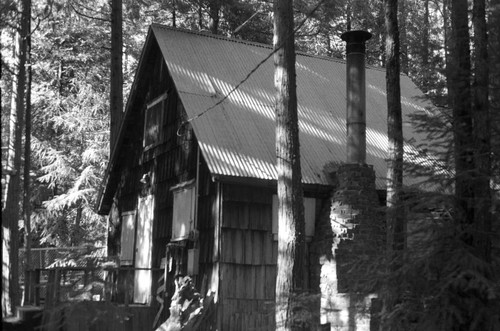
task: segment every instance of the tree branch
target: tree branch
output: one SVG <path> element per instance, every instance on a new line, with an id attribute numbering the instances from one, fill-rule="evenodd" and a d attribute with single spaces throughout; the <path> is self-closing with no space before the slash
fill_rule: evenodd
<path id="1" fill-rule="evenodd" d="M 80 16 L 90 19 L 102 21 L 109 23 L 112 22 L 108 19 L 106 19 L 98 17 L 90 16 L 83 13 L 79 11 L 75 8 L 73 4 L 70 4 L 71 8 Z"/>

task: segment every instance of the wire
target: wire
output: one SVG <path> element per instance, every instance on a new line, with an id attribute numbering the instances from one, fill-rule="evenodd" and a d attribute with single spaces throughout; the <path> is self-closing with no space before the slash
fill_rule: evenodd
<path id="1" fill-rule="evenodd" d="M 292 33 L 268 55 L 255 66 L 250 72 L 221 99 L 217 102 L 211 106 L 204 110 L 198 114 L 188 119 L 181 123 L 179 128 L 177 131 L 177 135 L 180 136 L 179 133 L 183 126 L 199 118 L 222 103 L 226 100 L 244 83 L 272 56 L 279 50 L 283 47 L 284 43 L 300 29 L 305 23 L 316 11 L 323 3 L 326 0 L 320 0 L 315 6 L 293 31 Z"/>

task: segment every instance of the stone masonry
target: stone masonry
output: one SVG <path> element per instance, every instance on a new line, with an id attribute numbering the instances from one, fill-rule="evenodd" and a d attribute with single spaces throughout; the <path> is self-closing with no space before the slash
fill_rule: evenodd
<path id="1" fill-rule="evenodd" d="M 317 284 L 310 284 L 318 286 L 321 294 L 320 312 L 320 323 L 327 329 L 329 323 L 331 330 L 356 331 L 373 329 L 370 314 L 376 286 L 373 275 L 378 265 L 377 260 L 384 247 L 382 208 L 380 205 L 375 187 L 375 174 L 372 167 L 368 165 L 346 164 L 339 167 L 335 175 L 338 185 L 330 200 L 330 206 L 324 210 L 316 225 L 316 234 L 311 247 L 311 257 L 318 262 L 317 266 L 313 271 L 312 279 L 316 280 Z"/>

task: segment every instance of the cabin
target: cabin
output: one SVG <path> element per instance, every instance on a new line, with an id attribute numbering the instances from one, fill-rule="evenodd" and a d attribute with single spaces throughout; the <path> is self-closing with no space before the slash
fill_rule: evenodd
<path id="1" fill-rule="evenodd" d="M 206 330 L 274 330 L 274 304 L 277 263 L 277 215 L 274 95 L 274 66 L 272 56 L 266 60 L 273 46 L 152 24 L 149 31 L 119 129 L 115 141 L 98 200 L 98 213 L 109 216 L 109 254 L 118 257 L 121 268 L 130 268 L 130 272 L 119 274 L 117 282 L 131 284 L 128 296 L 131 303 L 152 307 L 160 316 L 158 324 L 168 317 L 169 296 L 173 294 L 173 282 L 175 275 L 190 275 L 201 295 L 213 294 L 215 311 Z M 385 187 L 387 142 L 385 70 L 365 66 L 364 61 L 351 61 L 352 68 L 346 70 L 349 61 L 300 53 L 296 55 L 297 85 L 302 175 L 306 227 L 308 280 L 312 292 L 319 294 L 310 307 L 318 328 L 331 330 L 370 329 L 370 315 L 376 295 L 369 293 L 361 294 L 352 283 L 355 278 L 346 266 L 353 254 L 374 252 L 367 243 L 379 241 L 382 221 L 379 214 Z M 365 160 L 354 164 L 346 161 L 347 136 L 346 99 L 366 104 L 366 123 L 361 126 L 366 135 L 362 149 Z M 404 74 L 401 79 L 405 140 L 422 139 L 411 128 L 408 114 L 426 110 L 422 94 Z M 347 91 L 350 72 L 358 70 L 363 84 L 355 91 Z M 419 185 L 419 179 L 405 175 L 405 186 Z M 415 150 L 409 142 L 404 149 Z M 359 272 L 360 279 L 368 276 Z"/>

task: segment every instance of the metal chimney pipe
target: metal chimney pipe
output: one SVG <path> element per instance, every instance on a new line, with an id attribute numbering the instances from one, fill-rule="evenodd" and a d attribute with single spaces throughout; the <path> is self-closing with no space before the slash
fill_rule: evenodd
<path id="1" fill-rule="evenodd" d="M 365 42 L 371 38 L 372 34 L 366 31 L 359 30 L 347 31 L 341 35 L 341 39 L 346 41 L 346 58 L 347 56 L 346 73 L 347 101 L 347 113 L 346 117 L 347 123 L 347 164 L 366 164 L 366 101 L 365 66 Z"/>

